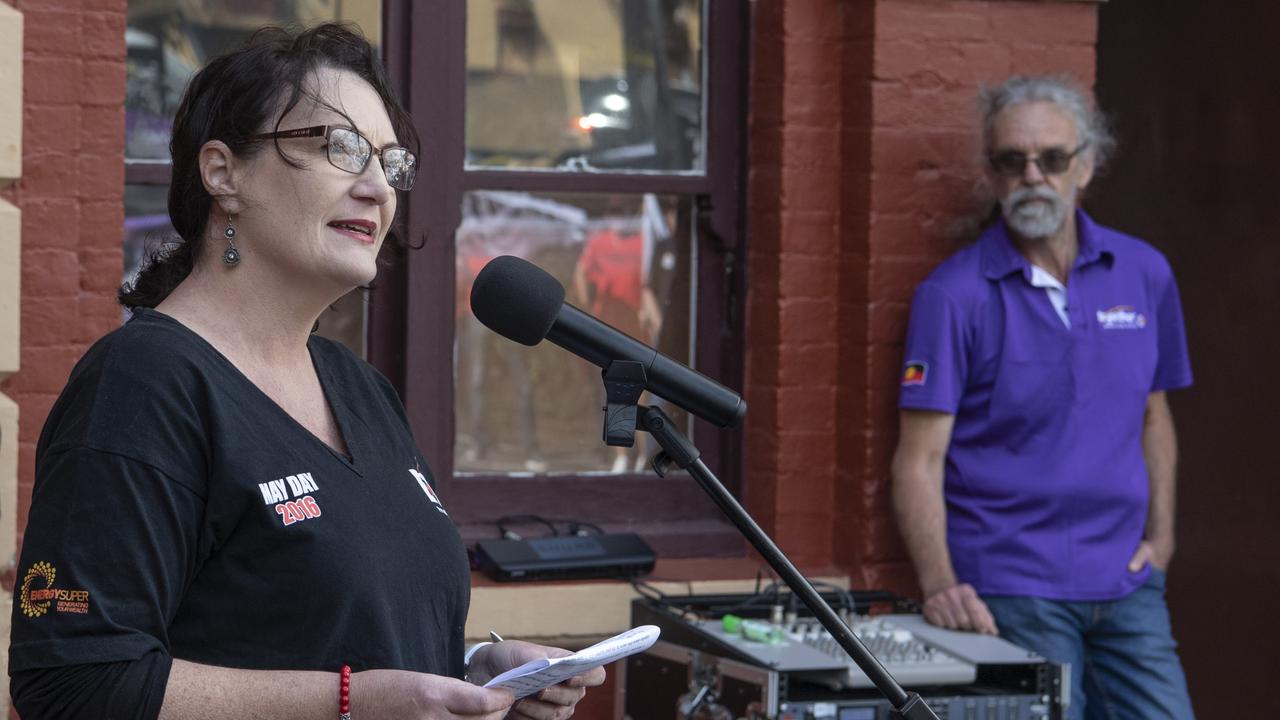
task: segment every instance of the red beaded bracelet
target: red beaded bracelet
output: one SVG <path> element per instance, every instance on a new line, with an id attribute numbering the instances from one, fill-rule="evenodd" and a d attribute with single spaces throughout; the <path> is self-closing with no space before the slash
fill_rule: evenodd
<path id="1" fill-rule="evenodd" d="M 344 664 L 341 668 L 340 677 L 339 720 L 351 720 L 350 705 L 350 688 L 351 670 L 350 666 Z"/>

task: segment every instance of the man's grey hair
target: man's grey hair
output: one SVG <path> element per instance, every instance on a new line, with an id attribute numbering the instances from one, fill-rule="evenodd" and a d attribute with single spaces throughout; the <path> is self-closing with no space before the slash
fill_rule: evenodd
<path id="1" fill-rule="evenodd" d="M 1010 78 L 998 86 L 979 88 L 979 104 L 982 118 L 984 155 L 991 150 L 993 120 L 997 114 L 1008 107 L 1033 102 L 1051 102 L 1066 111 L 1074 120 L 1079 140 L 1087 145 L 1087 151 L 1092 157 L 1095 172 L 1102 168 L 1114 148 L 1115 142 L 1104 117 L 1085 91 L 1071 77 L 1059 75 L 1027 76 L 1018 75 Z"/>

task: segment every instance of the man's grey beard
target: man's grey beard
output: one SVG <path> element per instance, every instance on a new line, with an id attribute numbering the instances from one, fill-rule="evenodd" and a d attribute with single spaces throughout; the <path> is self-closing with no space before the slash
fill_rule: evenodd
<path id="1" fill-rule="evenodd" d="M 1062 228 L 1074 205 L 1075 193 L 1073 189 L 1070 197 L 1065 200 L 1046 186 L 1041 185 L 1030 187 L 1020 187 L 1001 199 L 1002 212 L 1010 228 L 1021 237 L 1028 239 L 1044 239 L 1052 236 Z M 1027 202 L 1032 200 L 1042 200 L 1045 202 Z"/>

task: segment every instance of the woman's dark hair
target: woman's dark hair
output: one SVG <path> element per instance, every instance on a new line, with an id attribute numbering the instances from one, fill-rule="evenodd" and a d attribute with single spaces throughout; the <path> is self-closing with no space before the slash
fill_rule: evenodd
<path id="1" fill-rule="evenodd" d="M 122 286 L 117 299 L 128 308 L 157 306 L 192 270 L 201 253 L 213 199 L 203 186 L 198 159 L 200 148 L 210 140 L 222 140 L 236 156 L 250 157 L 261 151 L 266 143 L 252 139 L 269 124 L 278 131 L 281 121 L 304 97 L 351 120 L 341 109 L 328 104 L 308 82 L 312 75 L 322 67 L 350 71 L 370 84 L 382 100 L 398 141 L 417 155 L 420 143 L 411 121 L 391 87 L 380 60 L 368 41 L 353 27 L 338 23 L 326 23 L 299 32 L 272 26 L 257 31 L 245 44 L 212 60 L 192 77 L 174 117 L 171 140 L 172 176 L 168 197 L 169 216 L 180 240 L 153 253 L 135 280 Z M 284 153 L 277 140 L 275 150 L 290 165 L 302 166 Z"/>

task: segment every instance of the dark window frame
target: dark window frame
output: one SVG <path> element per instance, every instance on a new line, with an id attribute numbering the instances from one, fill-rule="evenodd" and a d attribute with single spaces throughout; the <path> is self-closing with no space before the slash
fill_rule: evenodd
<path id="1" fill-rule="evenodd" d="M 453 349 L 454 335 L 454 231 L 461 221 L 462 193 L 477 189 L 561 192 L 681 194 L 695 197 L 699 212 L 695 354 L 698 370 L 733 388 L 743 387 L 745 291 L 745 188 L 748 4 L 743 0 L 706 0 L 705 169 L 699 172 L 657 173 L 534 171 L 465 168 L 466 1 L 462 0 L 384 0 L 384 54 L 391 77 L 413 117 L 423 142 L 418 182 L 403 208 L 406 237 L 427 242 L 419 251 L 390 249 L 370 296 L 368 335 L 369 358 L 399 390 L 420 448 L 431 462 L 441 494 L 466 541 L 495 536 L 497 517 L 518 513 L 563 518 L 566 499 L 572 499 L 574 517 L 614 530 L 628 529 L 643 533 L 659 553 L 671 556 L 740 555 L 745 549 L 738 535 L 693 480 L 681 474 L 659 479 L 651 473 L 603 477 L 560 475 L 529 477 L 453 475 L 454 411 Z M 692 436 L 707 463 L 735 494 L 741 490 L 744 429 L 722 430 L 698 420 Z"/>
<path id="2" fill-rule="evenodd" d="M 125 183 L 132 185 L 155 185 L 168 186 L 170 183 L 172 167 L 171 161 L 165 160 L 133 160 L 125 159 Z"/>

